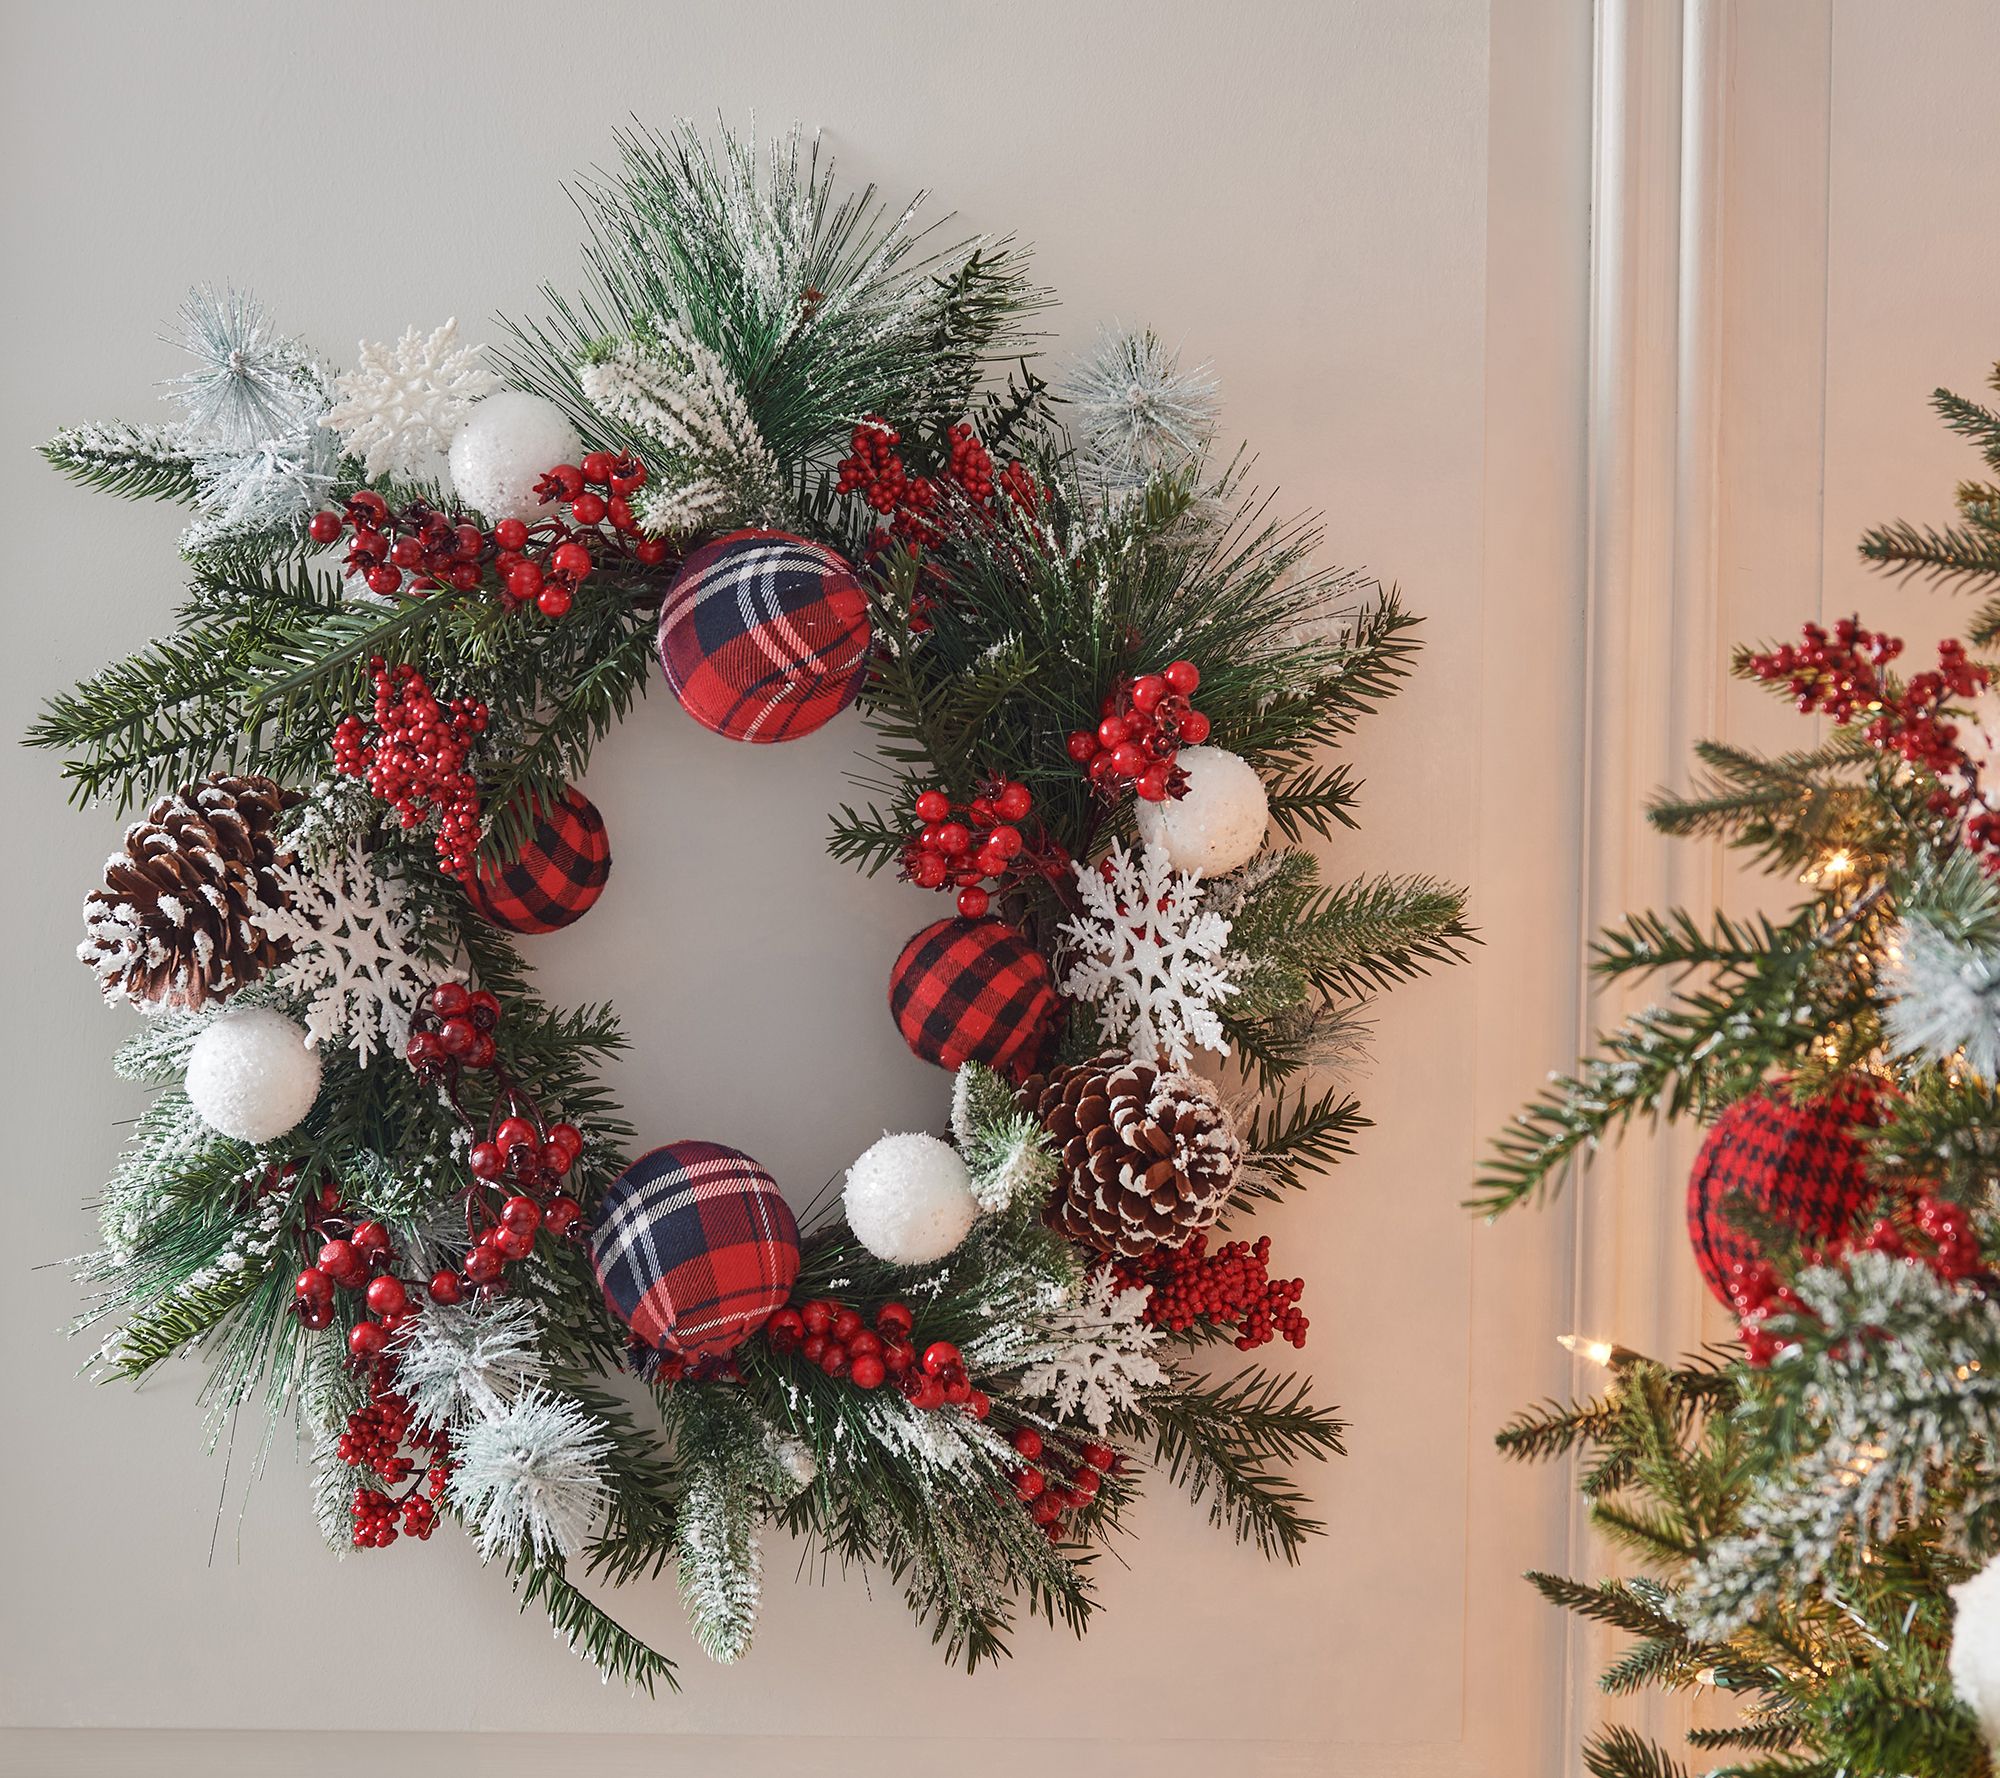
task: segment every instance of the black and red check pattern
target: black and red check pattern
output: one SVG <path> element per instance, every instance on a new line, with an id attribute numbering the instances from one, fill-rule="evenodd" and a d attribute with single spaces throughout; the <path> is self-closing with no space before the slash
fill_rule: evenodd
<path id="1" fill-rule="evenodd" d="M 1047 962 L 1022 934 L 999 920 L 951 918 L 927 927 L 908 942 L 893 967 L 889 990 L 890 1010 L 907 1044 L 918 1057 L 952 1070 L 976 1060 L 1016 1077 L 1033 1071 L 1053 1030 L 1058 1001 Z"/>
<path id="2" fill-rule="evenodd" d="M 633 1162 L 608 1190 L 591 1234 L 592 1262 L 608 1307 L 646 1347 L 691 1358 L 724 1355 L 735 1349 L 786 1301 L 799 1268 L 798 1232 L 792 1212 L 771 1177 L 748 1156 L 719 1144 L 688 1140 L 655 1150 Z"/>
<path id="3" fill-rule="evenodd" d="M 1712 1292 L 1726 1304 L 1732 1303 L 1727 1287 L 1732 1264 L 1747 1264 L 1764 1256 L 1749 1236 L 1728 1219 L 1732 1203 L 1748 1204 L 1816 1244 L 1843 1233 L 1878 1194 L 1866 1171 L 1864 1147 L 1856 1132 L 1881 1122 L 1880 1096 L 1866 1082 L 1848 1081 L 1823 1097 L 1794 1105 L 1781 1084 L 1731 1105 L 1716 1122 L 1697 1155 L 1689 1185 L 1686 1213 L 1696 1260 Z"/>
<path id="4" fill-rule="evenodd" d="M 802 736 L 823 726 L 860 692 L 871 643 L 866 599 L 847 562 L 818 544 L 780 533 L 747 529 L 717 539 L 687 558 L 662 603 L 657 649 L 666 677 L 684 708 L 703 726 L 732 739 L 769 743 Z"/>
<path id="5" fill-rule="evenodd" d="M 552 932 L 580 918 L 595 902 L 608 880 L 611 862 L 605 823 L 593 804 L 572 787 L 551 813 L 538 821 L 527 844 L 513 860 L 501 866 L 483 861 L 466 890 L 476 910 L 492 924 L 523 935 Z"/>

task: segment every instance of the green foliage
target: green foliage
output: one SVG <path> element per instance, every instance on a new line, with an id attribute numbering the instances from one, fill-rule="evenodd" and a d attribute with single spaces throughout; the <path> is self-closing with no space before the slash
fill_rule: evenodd
<path id="1" fill-rule="evenodd" d="M 193 456 L 174 427 L 108 423 L 65 429 L 40 448 L 41 456 L 57 471 L 82 484 L 127 498 L 193 502 L 197 489 Z"/>

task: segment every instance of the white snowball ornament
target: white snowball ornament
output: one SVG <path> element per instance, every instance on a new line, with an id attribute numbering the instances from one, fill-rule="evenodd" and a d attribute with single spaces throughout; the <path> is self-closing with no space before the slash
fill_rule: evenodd
<path id="1" fill-rule="evenodd" d="M 562 410 L 549 400 L 527 392 L 504 390 L 475 403 L 451 440 L 447 457 L 454 490 L 461 500 L 493 522 L 513 518 L 531 522 L 550 514 L 533 489 L 550 468 L 579 460 L 582 448 L 579 436 Z"/>
<path id="2" fill-rule="evenodd" d="M 220 1134 L 249 1143 L 270 1142 L 295 1127 L 312 1107 L 321 1084 L 321 1062 L 304 1028 L 275 1009 L 241 1006 L 224 1012 L 202 1031 L 191 1047 L 184 1087 L 197 1114 Z"/>
<path id="3" fill-rule="evenodd" d="M 1976 1714 L 1988 1746 L 2000 1747 L 2000 1560 L 1993 1561 L 1970 1579 L 1950 1589 L 1956 1608 L 1948 1668 L 1951 1682 L 1959 1698 Z"/>
<path id="4" fill-rule="evenodd" d="M 979 1210 L 966 1165 L 948 1143 L 924 1133 L 887 1134 L 864 1151 L 847 1172 L 843 1203 L 849 1227 L 864 1247 L 879 1259 L 897 1265 L 924 1265 L 942 1258 L 958 1246 L 973 1226 Z"/>
<path id="5" fill-rule="evenodd" d="M 1268 796 L 1256 770 L 1238 754 L 1207 745 L 1181 749 L 1176 761 L 1187 777 L 1186 795 L 1159 803 L 1137 800 L 1135 809 L 1138 832 L 1146 845 L 1164 850 L 1175 869 L 1213 878 L 1245 866 L 1261 848 L 1268 822 Z"/>

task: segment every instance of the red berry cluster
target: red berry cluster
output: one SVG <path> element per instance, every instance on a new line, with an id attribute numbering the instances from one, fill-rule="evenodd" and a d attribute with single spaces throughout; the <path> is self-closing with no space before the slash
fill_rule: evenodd
<path id="1" fill-rule="evenodd" d="M 1010 1434 L 1010 1442 L 1023 1463 L 1012 1472 L 1015 1495 L 1024 1505 L 1033 1521 L 1044 1528 L 1052 1539 L 1060 1535 L 1060 1519 L 1065 1512 L 1081 1512 L 1096 1500 L 1104 1478 L 1116 1469 L 1119 1454 L 1108 1445 L 1094 1441 L 1081 1446 L 1081 1459 L 1065 1478 L 1054 1476 L 1041 1433 L 1024 1425 Z"/>
<path id="2" fill-rule="evenodd" d="M 1271 1280 L 1268 1269 L 1270 1242 L 1268 1235 L 1254 1242 L 1230 1241 L 1209 1255 L 1206 1232 L 1197 1232 L 1185 1245 L 1138 1258 L 1114 1260 L 1111 1270 L 1120 1290 L 1143 1288 L 1149 1290 L 1143 1320 L 1177 1334 L 1201 1323 L 1238 1328 L 1235 1347 L 1247 1352 L 1280 1337 L 1302 1350 L 1310 1323 L 1297 1306 L 1305 1285 L 1301 1279 Z"/>
<path id="3" fill-rule="evenodd" d="M 1178 659 L 1159 671 L 1118 683 L 1102 702 L 1096 730 L 1076 730 L 1066 739 L 1069 758 L 1085 770 L 1094 789 L 1110 799 L 1128 782 L 1144 800 L 1159 802 L 1184 794 L 1185 774 L 1175 764 L 1180 747 L 1200 745 L 1210 733 L 1210 721 L 1189 702 L 1200 682 L 1200 672 L 1192 662 Z"/>
<path id="4" fill-rule="evenodd" d="M 1967 658 L 1963 643 L 1952 637 L 1940 642 L 1938 668 L 1916 674 L 1899 690 L 1893 687 L 1883 669 L 1903 651 L 1901 639 L 1863 629 L 1855 618 L 1839 619 L 1831 633 L 1816 623 L 1803 626 L 1803 641 L 1749 657 L 1750 670 L 1762 681 L 1786 680 L 1801 713 L 1822 713 L 1845 725 L 1859 713 L 1870 718 L 1862 733 L 1869 743 L 1943 777 L 1965 766 L 1965 754 L 1955 743 L 1956 727 L 1939 716 L 1949 697 L 1972 698 L 1988 686 L 1990 671 Z"/>
<path id="5" fill-rule="evenodd" d="M 375 694 L 372 726 L 350 713 L 336 726 L 332 741 L 333 765 L 339 775 L 361 779 L 376 796 L 394 807 L 404 828 L 412 828 L 435 815 L 439 823 L 435 846 L 442 870 L 464 881 L 473 874 L 480 831 L 480 797 L 467 761 L 474 739 L 487 728 L 488 712 L 485 704 L 459 697 L 444 707 L 415 667 L 404 663 L 391 669 L 380 656 L 370 662 Z"/>
<path id="6" fill-rule="evenodd" d="M 1857 1240 L 1838 1240 L 1809 1259 L 1814 1263 L 1839 1265 L 1857 1251 L 1885 1253 L 1928 1268 L 1944 1281 L 1957 1282 L 1985 1270 L 1978 1239 L 1964 1207 L 1926 1192 L 1918 1192 L 1889 1215 L 1880 1217 Z M 1811 1313 L 1769 1260 L 1732 1261 L 1724 1285 L 1740 1321 L 1740 1334 L 1751 1365 L 1767 1366 L 1785 1345 L 1765 1325 L 1775 1316 Z"/>
<path id="7" fill-rule="evenodd" d="M 911 1406 L 923 1412 L 954 1406 L 983 1421 L 991 1410 L 988 1396 L 971 1385 L 959 1348 L 947 1341 L 932 1342 L 918 1355 L 913 1338 L 914 1317 L 907 1302 L 885 1302 L 875 1311 L 872 1330 L 859 1310 L 821 1297 L 778 1310 L 764 1326 L 764 1336 L 774 1354 L 796 1353 L 830 1377 L 843 1378 L 859 1389 L 872 1392 L 891 1379 Z"/>
<path id="8" fill-rule="evenodd" d="M 892 522 L 872 539 L 872 547 L 884 548 L 893 540 L 927 547 L 934 546 L 950 527 L 952 515 L 942 505 L 953 491 L 970 510 L 990 514 L 996 486 L 1024 510 L 1033 510 L 1040 493 L 1025 466 L 1013 461 L 996 475 L 992 456 L 966 422 L 950 425 L 943 440 L 944 460 L 937 478 L 912 471 L 897 450 L 902 435 L 881 416 L 870 415 L 852 430 L 849 455 L 837 467 L 837 493 L 858 495 L 876 512 Z"/>
<path id="9" fill-rule="evenodd" d="M 548 618 L 566 615 L 577 591 L 606 551 L 648 567 L 664 562 L 669 552 L 664 540 L 641 537 L 627 498 L 647 481 L 646 467 L 635 458 L 599 451 L 585 457 L 582 465 L 561 465 L 547 472 L 535 489 L 544 501 L 568 505 L 571 523 L 554 515 L 531 526 L 518 519 L 503 519 L 487 533 L 458 513 L 447 513 L 419 500 L 393 512 L 379 493 L 361 488 L 340 509 L 316 512 L 307 530 L 314 543 L 329 547 L 351 530 L 343 571 L 363 579 L 377 595 L 425 597 L 446 587 L 470 593 L 494 576 L 499 601 L 509 611 L 531 602 Z"/>
<path id="10" fill-rule="evenodd" d="M 449 1304 L 461 1301 L 469 1290 L 487 1290 L 501 1283 L 507 1264 L 528 1257 L 538 1232 L 545 1229 L 559 1239 L 569 1234 L 581 1217 L 581 1205 L 559 1186 L 581 1155 L 582 1134 L 569 1122 L 545 1123 L 539 1105 L 511 1078 L 500 1059 L 495 1035 L 501 1019 L 500 1001 L 487 990 L 471 991 L 462 983 L 450 980 L 435 987 L 414 1014 L 405 1056 L 420 1079 L 440 1085 L 467 1131 L 474 1135 L 466 1161 L 473 1182 L 465 1191 L 468 1251 L 461 1269 L 441 1269 L 428 1284 L 432 1299 Z M 463 1069 L 488 1072 L 496 1084 L 482 1133 L 457 1096 Z M 496 1210 L 490 1199 L 504 1189 L 509 1191 Z"/>
<path id="11" fill-rule="evenodd" d="M 343 1206 L 338 1187 L 330 1181 L 320 1186 L 299 1235 L 310 1261 L 294 1280 L 294 1309 L 304 1326 L 318 1331 L 332 1324 L 336 1291 L 361 1295 L 367 1317 L 356 1323 L 347 1336 L 350 1353 L 359 1364 L 379 1359 L 390 1339 L 415 1313 L 407 1286 L 393 1275 L 393 1249 L 387 1228 L 377 1219 L 356 1220 Z"/>
<path id="12" fill-rule="evenodd" d="M 1065 869 L 1067 860 L 1045 839 L 1031 847 L 1018 825 L 1034 807 L 1030 791 L 1018 781 L 989 778 L 969 802 L 957 805 L 942 789 L 927 789 L 914 799 L 913 814 L 923 827 L 904 846 L 901 863 L 903 878 L 927 890 L 956 886 L 959 914 L 974 919 L 985 916 L 992 896 L 1010 875 L 1031 870 L 1047 874 Z"/>
<path id="13" fill-rule="evenodd" d="M 416 1427 L 410 1402 L 392 1389 L 390 1364 L 384 1362 L 372 1373 L 370 1401 L 350 1415 L 336 1449 L 340 1459 L 351 1466 L 371 1470 L 386 1487 L 359 1486 L 352 1501 L 354 1547 L 382 1548 L 395 1541 L 398 1531 L 424 1541 L 436 1527 L 436 1504 L 447 1487 L 451 1468 L 448 1432 L 442 1427 Z M 421 1458 L 424 1472 L 399 1496 L 385 1490 L 403 1487 L 417 1470 Z"/>

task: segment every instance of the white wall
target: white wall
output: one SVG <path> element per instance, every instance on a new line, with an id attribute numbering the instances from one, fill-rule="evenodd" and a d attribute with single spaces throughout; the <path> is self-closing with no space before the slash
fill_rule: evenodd
<path id="1" fill-rule="evenodd" d="M 686 1694 L 653 1702 L 607 1690 L 525 1619 L 456 1535 L 336 1563 L 320 1548 L 288 1443 L 245 1496 L 258 1442 L 244 1427 L 231 1465 L 202 1453 L 191 1366 L 132 1392 L 88 1385 L 56 1332 L 77 1302 L 58 1260 L 90 1244 L 89 1199 L 137 1102 L 105 1068 L 128 1019 L 99 1009 L 68 947 L 114 819 L 65 810 L 51 760 L 0 754 L 17 843 L 0 882 L 10 946 L 3 1071 L 17 1123 L 1 1308 L 0 1410 L 15 1454 L 2 1518 L 1 1765 L 16 1770 L 322 1771 L 353 1757 L 706 1772 L 1081 1769 L 1442 1775 L 1547 1771 L 1564 1687 L 1559 1628 L 1514 1576 L 1558 1557 L 1565 1513 L 1556 1477 L 1501 1472 L 1489 1433 L 1516 1403 L 1564 1384 L 1547 1336 L 1566 1323 L 1566 1223 L 1556 1215 L 1482 1231 L 1457 1208 L 1482 1136 L 1569 1046 L 1575 990 L 1589 14 L 1579 1 L 1455 0 L 1202 4 L 599 4 L 12 4 L 5 12 L 5 518 L 9 582 L 0 730 L 18 734 L 42 696 L 145 640 L 172 606 L 176 516 L 64 487 L 27 453 L 63 422 L 144 414 L 175 355 L 155 337 L 193 280 L 238 280 L 330 354 L 456 313 L 475 335 L 578 267 L 564 174 L 601 157 L 624 115 L 816 123 L 853 177 L 932 187 L 975 228 L 1018 229 L 1065 300 L 1052 349 L 1084 342 L 1100 317 L 1147 322 L 1216 365 L 1237 428 L 1291 503 L 1327 509 L 1333 556 L 1399 582 L 1430 623 L 1416 683 L 1355 745 L 1370 784 L 1361 833 L 1331 850 L 1339 868 L 1432 868 L 1470 882 L 1488 946 L 1475 963 L 1384 1004 L 1361 1158 L 1261 1224 L 1309 1282 L 1310 1368 L 1353 1419 L 1352 1456 L 1311 1479 L 1333 1533 L 1291 1572 L 1229 1546 L 1164 1485 L 1155 1487 L 1087 1643 L 1026 1629 L 1004 1669 L 967 1680 L 859 1577 L 798 1586 L 775 1550 L 757 1651 L 737 1670 L 710 1668 L 685 1637 L 669 1583 L 629 1590 L 616 1608 L 683 1662 Z M 619 869 L 598 912 L 534 952 L 556 999 L 617 995 L 634 1041 L 615 1083 L 648 1138 L 700 1133 L 743 1145 L 803 1197 L 884 1127 L 937 1119 L 945 1082 L 904 1055 L 880 1007 L 887 962 L 931 904 L 833 867 L 819 840 L 861 728 L 774 750 L 723 747 L 656 695 L 603 752 L 588 787 L 609 819 Z M 507 1742 L 399 1738 L 480 1729 Z"/>

